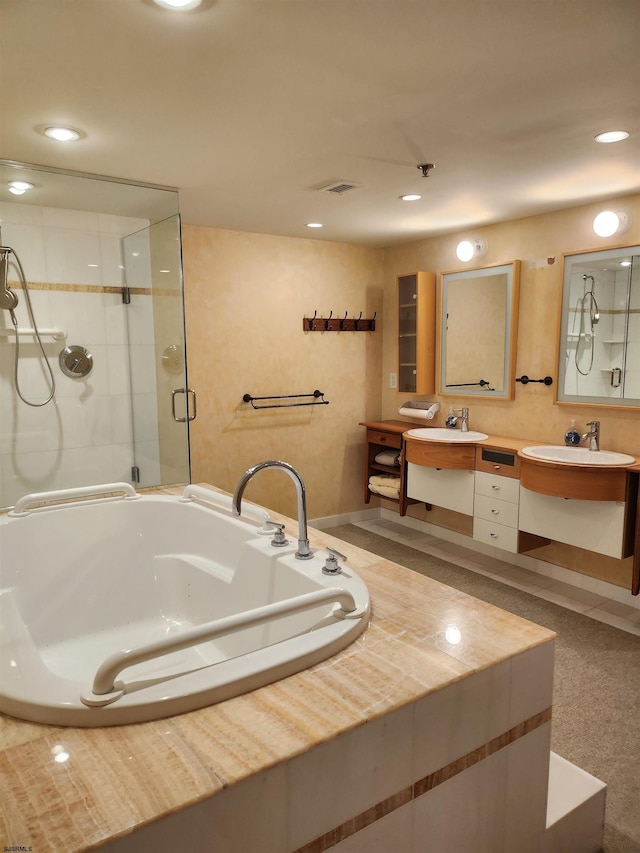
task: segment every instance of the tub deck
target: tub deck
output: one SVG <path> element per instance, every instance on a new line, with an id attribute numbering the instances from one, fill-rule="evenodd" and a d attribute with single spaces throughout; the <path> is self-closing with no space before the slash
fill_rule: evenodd
<path id="1" fill-rule="evenodd" d="M 253 692 L 193 712 L 153 722 L 99 729 L 64 728 L 28 723 L 0 714 L 0 840 L 4 846 L 30 846 L 35 851 L 78 851 L 105 844 L 109 850 L 140 850 L 140 837 L 129 833 L 144 826 L 152 833 L 163 816 L 197 815 L 197 807 L 223 802 L 230 820 L 243 812 L 250 837 L 252 822 L 262 831 L 261 811 L 278 837 L 261 839 L 259 850 L 305 849 L 312 828 L 295 825 L 295 815 L 284 829 L 272 816 L 288 798 L 304 795 L 305 785 L 331 768 L 314 766 L 315 756 L 344 742 L 344 737 L 384 731 L 388 719 L 402 722 L 401 732 L 414 725 L 416 703 L 441 699 L 452 686 L 463 687 L 467 680 L 480 684 L 485 672 L 508 674 L 510 684 L 523 674 L 519 665 L 532 654 L 552 665 L 554 633 L 318 531 L 310 531 L 312 547 L 334 546 L 343 553 L 371 591 L 372 615 L 369 629 L 347 648 L 323 663 Z M 516 725 L 511 710 L 500 723 L 513 742 L 549 728 L 551 687 L 546 673 L 534 702 L 524 703 Z M 388 780 L 389 798 L 405 796 L 406 787 L 394 770 Z M 444 629 L 452 623 L 459 628 L 463 641 L 453 646 L 444 641 Z M 251 822 L 246 821 L 246 800 L 234 799 L 236 791 L 254 797 Z M 350 775 L 349 755 L 336 756 L 339 776 Z M 326 788 L 327 803 L 339 815 L 335 791 Z M 486 750 L 485 737 L 493 742 L 490 732 L 482 735 L 478 748 Z M 272 513 L 295 532 L 295 522 Z M 412 752 L 406 751 L 406 764 L 412 773 Z M 405 754 L 402 744 L 393 744 L 394 754 Z M 295 769 L 303 761 L 303 783 Z M 326 842 L 307 850 L 327 849 Z M 355 801 L 348 808 L 359 812 Z M 226 853 L 235 847 L 219 846 Z"/>

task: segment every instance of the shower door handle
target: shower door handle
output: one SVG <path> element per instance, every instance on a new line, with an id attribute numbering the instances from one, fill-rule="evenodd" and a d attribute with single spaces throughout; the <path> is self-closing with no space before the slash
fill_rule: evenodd
<path id="1" fill-rule="evenodd" d="M 171 392 L 172 398 L 172 415 L 175 422 L 182 423 L 195 420 L 197 411 L 196 402 L 196 395 L 194 390 L 190 388 L 178 388 L 180 389 L 175 389 Z M 178 417 L 176 413 L 176 396 L 179 394 L 187 394 L 193 399 L 192 415 L 191 412 L 191 407 L 189 404 L 189 397 L 186 398 L 186 415 L 183 417 Z"/>

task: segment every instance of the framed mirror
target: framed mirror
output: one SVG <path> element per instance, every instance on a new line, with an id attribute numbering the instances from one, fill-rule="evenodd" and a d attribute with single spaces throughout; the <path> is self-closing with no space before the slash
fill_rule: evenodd
<path id="1" fill-rule="evenodd" d="M 520 261 L 504 264 L 441 274 L 439 293 L 438 346 L 439 362 L 438 367 L 439 393 L 444 395 L 469 396 L 507 400 L 513 399 L 515 391 L 515 358 L 518 316 Z"/>
<path id="2" fill-rule="evenodd" d="M 556 402 L 632 408 L 640 408 L 640 245 L 564 255 L 563 288 L 558 353 L 558 377 Z"/>

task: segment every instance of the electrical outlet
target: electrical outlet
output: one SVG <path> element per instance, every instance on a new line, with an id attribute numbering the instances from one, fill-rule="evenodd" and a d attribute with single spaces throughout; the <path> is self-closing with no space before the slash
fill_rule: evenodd
<path id="1" fill-rule="evenodd" d="M 392 389 L 397 389 L 397 375 L 394 371 L 389 374 L 389 388 Z"/>

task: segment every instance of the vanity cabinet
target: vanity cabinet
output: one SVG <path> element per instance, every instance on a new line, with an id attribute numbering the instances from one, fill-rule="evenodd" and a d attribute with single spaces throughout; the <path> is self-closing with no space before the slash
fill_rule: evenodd
<path id="1" fill-rule="evenodd" d="M 594 501 L 556 497 L 537 493 L 521 487 L 520 504 L 520 526 L 522 530 L 556 541 L 619 559 L 627 556 L 626 542 L 626 505 L 624 501 Z"/>
<path id="2" fill-rule="evenodd" d="M 521 462 L 520 512 L 519 526 L 521 530 L 559 542 L 622 560 L 633 553 L 634 515 L 637 498 L 637 485 L 624 468 L 576 469 L 569 466 L 542 464 L 525 458 Z"/>
<path id="3" fill-rule="evenodd" d="M 405 456 L 405 442 L 402 434 L 413 427 L 412 423 L 391 420 L 386 421 L 361 422 L 360 425 L 367 427 L 364 487 L 364 500 L 367 505 L 370 501 L 372 493 L 369 487 L 369 478 L 376 475 L 389 474 L 399 478 L 400 483 L 398 499 L 378 494 L 373 495 L 398 504 L 399 514 L 404 517 L 408 506 L 418 502 L 408 497 L 407 492 L 407 466 Z M 386 450 L 398 452 L 399 458 L 397 465 L 386 465 L 376 461 L 376 456 Z"/>
<path id="4" fill-rule="evenodd" d="M 519 547 L 519 459 L 516 453 L 477 446 L 476 451 L 476 460 L 473 539 L 517 554 Z"/>
<path id="5" fill-rule="evenodd" d="M 397 277 L 398 309 L 398 390 L 402 392 L 424 394 L 433 394 L 435 390 L 435 348 L 436 326 L 436 287 L 435 272 L 417 272 Z"/>
<path id="6" fill-rule="evenodd" d="M 407 493 L 413 499 L 467 515 L 473 516 L 475 451 L 474 445 L 439 445 L 435 443 L 409 440 L 406 444 L 407 474 Z"/>

